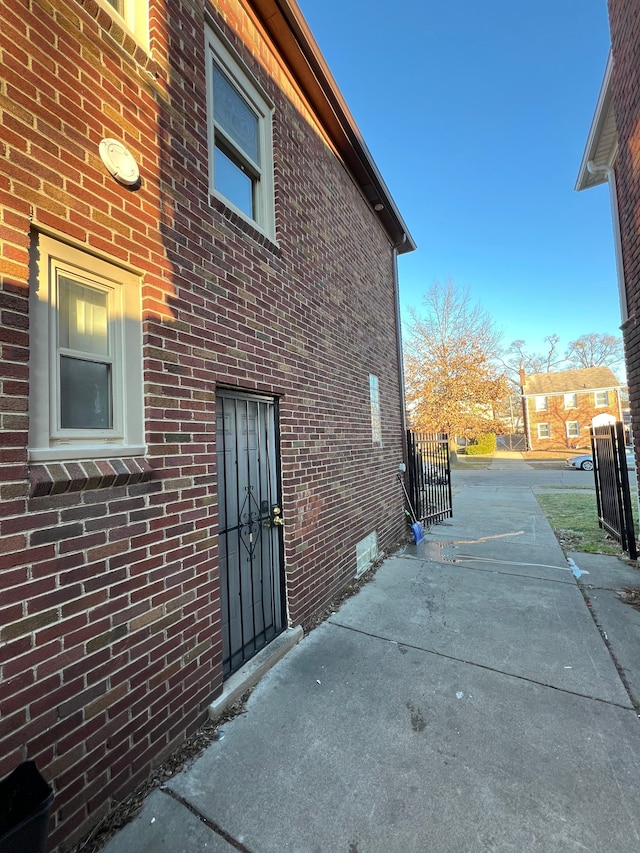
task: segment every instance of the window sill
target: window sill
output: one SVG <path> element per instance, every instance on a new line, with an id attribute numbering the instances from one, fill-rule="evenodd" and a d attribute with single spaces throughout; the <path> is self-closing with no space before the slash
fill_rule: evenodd
<path id="1" fill-rule="evenodd" d="M 210 192 L 209 198 L 212 208 L 222 215 L 229 225 L 235 226 L 237 232 L 251 239 L 256 243 L 279 257 L 281 253 L 278 243 L 267 232 L 263 230 L 254 222 L 250 220 L 226 204 L 222 198 L 217 195 Z"/>
<path id="2" fill-rule="evenodd" d="M 90 490 L 125 486 L 148 481 L 153 477 L 153 470 L 147 460 L 141 456 L 121 459 L 102 459 L 66 462 L 48 462 L 32 464 L 29 468 L 30 488 L 29 498 L 36 498 Z"/>

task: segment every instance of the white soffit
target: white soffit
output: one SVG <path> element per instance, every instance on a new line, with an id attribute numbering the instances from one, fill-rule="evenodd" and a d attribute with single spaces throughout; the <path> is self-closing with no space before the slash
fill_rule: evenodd
<path id="1" fill-rule="evenodd" d="M 611 84 L 611 75 L 613 63 L 610 50 L 608 58 L 603 81 L 577 179 L 575 189 L 580 191 L 606 182 L 607 176 L 604 170 L 612 165 L 617 148 L 618 138 Z M 590 162 L 604 171 L 590 172 L 587 165 Z"/>

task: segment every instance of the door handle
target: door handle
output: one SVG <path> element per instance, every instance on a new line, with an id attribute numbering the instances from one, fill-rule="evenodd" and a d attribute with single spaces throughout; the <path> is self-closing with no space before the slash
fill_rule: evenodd
<path id="1" fill-rule="evenodd" d="M 284 526 L 285 523 L 283 518 L 281 516 L 281 510 L 279 506 L 275 505 L 272 508 L 272 524 L 275 526 Z"/>

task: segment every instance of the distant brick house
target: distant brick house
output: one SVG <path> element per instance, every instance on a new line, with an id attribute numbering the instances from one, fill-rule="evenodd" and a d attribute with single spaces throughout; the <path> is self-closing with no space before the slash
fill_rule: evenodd
<path id="1" fill-rule="evenodd" d="M 397 255 L 416 248 L 294 0 L 58 0 L 54 3 L 2 4 L 3 84 L 0 99 L 0 342 L 2 349 L 0 552 L 2 583 L 0 602 L 0 777 L 24 759 L 35 759 L 56 792 L 50 847 L 67 848 L 199 724 L 229 676 L 287 627 L 304 625 L 405 531 L 402 496 L 395 476 L 404 454 L 404 415 L 398 316 Z"/>
<path id="2" fill-rule="evenodd" d="M 637 426 L 640 421 L 640 223 L 638 212 L 640 208 L 640 184 L 638 180 L 638 152 L 640 148 L 640 8 L 635 0 L 609 0 L 608 4 L 611 38 L 611 50 L 575 187 L 579 191 L 608 182 L 610 192 L 621 316 L 632 430 L 637 458 L 640 447 Z"/>
<path id="3" fill-rule="evenodd" d="M 521 387 L 526 438 L 528 448 L 534 450 L 590 447 L 589 430 L 596 418 L 598 422 L 622 420 L 621 386 L 612 371 L 606 366 L 584 369 L 525 375 L 521 373 Z"/>

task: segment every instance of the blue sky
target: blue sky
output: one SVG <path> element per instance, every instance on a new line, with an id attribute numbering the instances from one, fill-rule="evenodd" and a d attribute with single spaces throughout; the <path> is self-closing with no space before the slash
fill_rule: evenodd
<path id="1" fill-rule="evenodd" d="M 606 0 L 487 0 L 460 0 L 454 3 L 431 0 L 297 0 L 373 156 L 418 246 L 417 252 L 400 258 L 401 301 L 405 318 L 407 306 L 417 307 L 434 279 L 452 279 L 489 313 L 503 333 L 505 345 L 518 338 L 539 350 L 546 334 L 558 333 L 563 347 L 583 333 L 619 334 L 620 319 L 608 187 L 602 186 L 578 194 L 573 190 L 603 75 L 609 46 Z"/>

